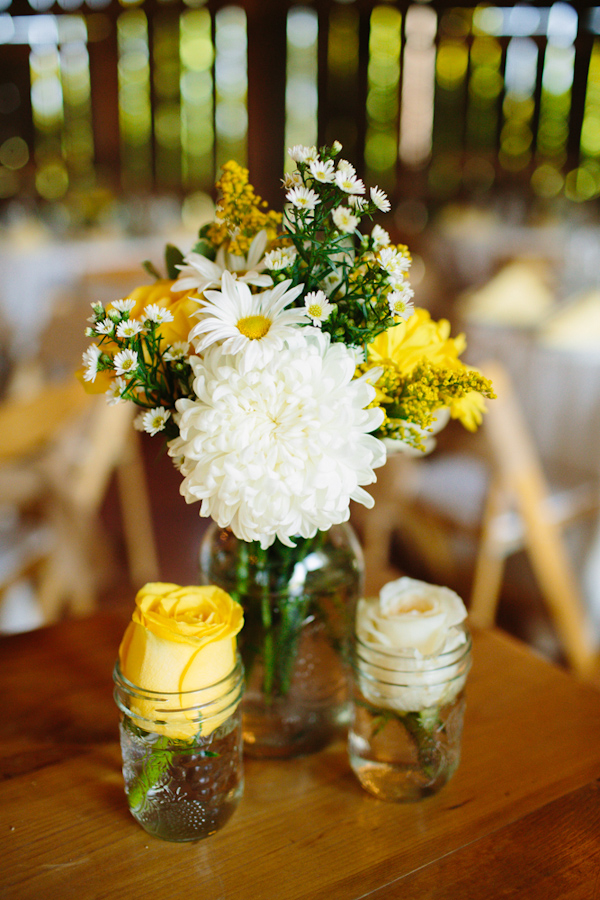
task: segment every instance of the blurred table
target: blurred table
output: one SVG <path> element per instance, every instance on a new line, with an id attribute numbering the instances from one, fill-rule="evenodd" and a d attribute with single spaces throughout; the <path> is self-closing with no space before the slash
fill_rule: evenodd
<path id="1" fill-rule="evenodd" d="M 216 900 L 343 900 L 434 897 L 438 900 L 475 900 L 511 897 L 546 900 L 550 897 L 596 897 L 600 874 L 600 693 L 531 654 L 526 648 L 496 631 L 474 634 L 474 664 L 469 680 L 462 764 L 454 778 L 438 795 L 416 804 L 399 805 L 376 800 L 362 790 L 349 769 L 344 745 L 338 744 L 318 754 L 290 761 L 246 761 L 246 794 L 232 820 L 217 835 L 195 844 L 167 844 L 146 834 L 129 815 L 123 791 L 110 670 L 126 621 L 118 615 L 100 615 L 0 640 L 0 686 L 5 708 L 0 725 L 0 829 L 4 842 L 0 879 L 2 900 L 90 898 L 141 900 L 185 895 Z"/>

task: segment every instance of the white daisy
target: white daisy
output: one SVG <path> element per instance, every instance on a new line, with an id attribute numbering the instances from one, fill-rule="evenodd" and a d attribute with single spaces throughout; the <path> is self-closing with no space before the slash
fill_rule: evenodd
<path id="1" fill-rule="evenodd" d="M 143 414 L 142 419 L 142 423 L 144 431 L 153 436 L 164 429 L 165 425 L 171 414 L 169 411 L 162 406 L 160 406 L 150 410 Z"/>
<path id="2" fill-rule="evenodd" d="M 309 211 L 313 210 L 321 202 L 317 193 L 311 189 L 304 186 L 300 186 L 291 189 L 286 194 L 286 198 L 294 206 L 299 209 Z"/>
<path id="3" fill-rule="evenodd" d="M 85 369 L 83 376 L 84 380 L 90 382 L 94 382 L 98 371 L 98 365 L 102 352 L 99 346 L 95 344 L 91 344 L 83 353 L 83 362 Z"/>
<path id="4" fill-rule="evenodd" d="M 126 298 L 124 299 L 116 300 L 111 303 L 109 308 L 122 314 L 129 313 L 135 306 L 135 301 L 131 299 Z"/>
<path id="5" fill-rule="evenodd" d="M 389 246 L 391 240 L 388 232 L 379 225 L 375 225 L 371 232 L 371 236 L 374 248 L 378 249 Z"/>
<path id="6" fill-rule="evenodd" d="M 182 342 L 175 342 L 167 348 L 163 355 L 163 359 L 166 361 L 175 361 L 183 359 L 187 356 L 190 346 L 188 342 L 180 341 Z"/>
<path id="7" fill-rule="evenodd" d="M 282 179 L 282 183 L 283 187 L 287 190 L 294 187 L 301 186 L 303 182 L 301 174 L 298 170 L 294 170 L 294 171 L 290 173 L 286 173 Z"/>
<path id="8" fill-rule="evenodd" d="M 129 349 L 125 349 L 116 353 L 113 360 L 116 374 L 118 375 L 122 375 L 130 373 L 136 369 L 138 364 L 138 356 L 137 352 Z"/>
<path id="9" fill-rule="evenodd" d="M 181 459 L 182 493 L 188 503 L 201 500 L 200 516 L 211 516 L 219 527 L 231 527 L 236 536 L 244 541 L 259 540 L 265 549 L 277 538 L 290 547 L 295 534 L 306 538 L 348 519 L 350 499 L 372 507 L 374 499 L 361 487 L 375 482 L 374 469 L 385 462 L 385 446 L 370 433 L 380 426 L 384 415 L 380 408 L 368 409 L 376 390 L 362 377 L 356 379 L 354 357 L 342 343 L 331 344 L 328 336 L 312 330 L 297 334 L 291 346 L 286 340 L 279 353 L 253 370 L 241 370 L 238 358 L 226 355 L 222 347 L 212 346 L 202 358 L 193 357 L 195 399 L 178 400 L 180 436 L 169 443 L 169 455 Z"/>
<path id="10" fill-rule="evenodd" d="M 411 301 L 414 296 L 414 292 L 407 282 L 402 287 L 392 290 L 387 295 L 388 304 L 392 315 L 398 316 L 404 319 L 408 319 L 414 311 L 414 303 Z"/>
<path id="11" fill-rule="evenodd" d="M 288 267 L 292 265 L 297 256 L 297 252 L 294 247 L 285 247 L 273 250 L 265 254 L 265 267 L 269 270 L 280 270 Z"/>
<path id="12" fill-rule="evenodd" d="M 106 400 L 109 405 L 115 405 L 120 402 L 124 402 L 122 395 L 127 386 L 127 382 L 123 377 L 119 376 L 119 377 L 114 378 L 109 389 L 105 393 Z"/>
<path id="13" fill-rule="evenodd" d="M 106 317 L 105 319 L 96 323 L 94 327 L 94 331 L 98 334 L 108 335 L 112 333 L 114 329 L 114 324 L 110 318 Z"/>
<path id="14" fill-rule="evenodd" d="M 198 315 L 201 321 L 190 331 L 189 337 L 197 352 L 203 352 L 214 343 L 221 342 L 226 353 L 242 354 L 244 360 L 240 365 L 249 368 L 269 358 L 281 348 L 284 339 L 294 332 L 297 325 L 308 324 L 305 310 L 298 308 L 286 309 L 303 290 L 303 284 L 290 288 L 290 280 L 284 280 L 272 289 L 252 294 L 248 286 L 234 279 L 229 273 L 225 272 L 222 278 L 222 291 L 207 290 Z"/>
<path id="15" fill-rule="evenodd" d="M 172 312 L 163 307 L 161 307 L 157 304 L 150 304 L 144 308 L 143 315 L 145 320 L 148 320 L 157 324 L 162 324 L 174 321 L 174 317 Z"/>
<path id="16" fill-rule="evenodd" d="M 391 205 L 384 191 L 377 187 L 370 187 L 370 194 L 371 200 L 377 208 L 383 212 L 389 212 L 391 208 Z"/>
<path id="17" fill-rule="evenodd" d="M 339 167 L 335 177 L 336 183 L 340 189 L 349 194 L 363 194 L 365 191 L 365 187 L 362 180 L 358 179 L 354 173 L 346 170 L 340 170 Z"/>
<path id="18" fill-rule="evenodd" d="M 338 206 L 332 213 L 332 218 L 334 223 L 339 230 L 344 233 L 352 233 L 357 227 L 359 223 L 359 218 L 353 215 L 349 208 L 342 206 Z"/>
<path id="19" fill-rule="evenodd" d="M 267 232 L 263 228 L 252 240 L 247 257 L 229 253 L 222 245 L 217 252 L 214 262 L 199 253 L 191 252 L 184 258 L 183 264 L 177 267 L 181 273 L 171 289 L 173 291 L 186 291 L 195 290 L 201 294 L 208 288 L 216 287 L 220 285 L 223 272 L 230 271 L 243 282 L 259 287 L 269 287 L 272 283 L 271 276 L 261 273 L 264 268 L 264 259 L 263 254 L 267 244 Z"/>
<path id="20" fill-rule="evenodd" d="M 321 327 L 322 322 L 326 321 L 329 317 L 334 308 L 332 304 L 328 302 L 326 294 L 321 290 L 313 292 L 309 292 L 304 299 L 307 314 L 315 326 Z"/>
<path id="21" fill-rule="evenodd" d="M 125 320 L 119 323 L 116 330 L 117 337 L 125 339 L 130 339 L 134 337 L 138 334 L 143 331 L 143 324 L 138 320 L 135 319 L 131 320 Z"/>
<path id="22" fill-rule="evenodd" d="M 309 169 L 313 177 L 318 181 L 322 183 L 331 183 L 335 181 L 335 177 L 334 164 L 332 160 L 323 161 L 319 159 L 310 162 Z"/>

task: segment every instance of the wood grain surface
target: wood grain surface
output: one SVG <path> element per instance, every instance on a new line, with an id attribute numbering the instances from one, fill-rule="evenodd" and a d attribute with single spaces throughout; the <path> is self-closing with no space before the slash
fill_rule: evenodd
<path id="1" fill-rule="evenodd" d="M 290 761 L 246 760 L 246 793 L 237 811 L 223 830 L 205 841 L 181 845 L 165 843 L 146 834 L 130 816 L 124 799 L 111 675 L 116 650 L 126 622 L 121 616 L 106 614 L 0 640 L 0 688 L 5 712 L 0 718 L 0 833 L 3 838 L 0 897 L 9 900 L 110 900 L 187 897 L 235 900 L 345 900 L 402 898 L 444 900 L 483 900 L 512 897 L 528 900 L 600 900 L 600 692 L 548 664 L 496 630 L 474 633 L 474 665 L 469 677 L 462 762 L 453 780 L 436 796 L 412 805 L 382 802 L 363 792 L 348 766 L 345 746 L 339 743 L 318 754 Z"/>

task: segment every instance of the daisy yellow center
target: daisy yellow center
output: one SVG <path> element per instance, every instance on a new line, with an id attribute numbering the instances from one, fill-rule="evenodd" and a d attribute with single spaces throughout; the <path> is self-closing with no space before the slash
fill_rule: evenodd
<path id="1" fill-rule="evenodd" d="M 256 315 L 240 319 L 237 323 L 237 327 L 241 334 L 252 340 L 256 340 L 265 336 L 268 332 L 272 323 L 268 318 L 262 315 Z"/>
<path id="2" fill-rule="evenodd" d="M 318 304 L 311 304 L 308 309 L 308 312 L 311 317 L 318 317 L 322 315 L 322 306 Z"/>

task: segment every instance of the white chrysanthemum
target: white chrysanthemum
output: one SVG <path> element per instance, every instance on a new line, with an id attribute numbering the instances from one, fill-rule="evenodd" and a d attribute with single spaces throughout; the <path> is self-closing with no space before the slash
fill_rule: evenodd
<path id="1" fill-rule="evenodd" d="M 166 361 L 175 361 L 183 359 L 187 356 L 190 346 L 188 342 L 182 341 L 172 343 L 163 354 L 163 359 Z"/>
<path id="2" fill-rule="evenodd" d="M 313 292 L 309 292 L 304 299 L 306 311 L 315 326 L 320 327 L 322 323 L 328 319 L 335 306 L 328 302 L 326 294 L 321 289 Z"/>
<path id="3" fill-rule="evenodd" d="M 331 183 L 335 181 L 335 175 L 334 164 L 332 160 L 323 161 L 318 159 L 311 162 L 309 166 L 309 169 L 313 177 L 318 181 L 322 183 Z"/>
<path id="4" fill-rule="evenodd" d="M 223 274 L 221 291 L 207 291 L 199 312 L 200 322 L 191 330 L 189 337 L 198 352 L 203 352 L 214 343 L 222 342 L 225 353 L 242 354 L 243 358 L 242 367 L 249 368 L 268 359 L 283 346 L 283 340 L 295 331 L 295 326 L 308 323 L 305 310 L 300 308 L 286 309 L 302 291 L 303 284 L 290 288 L 290 280 L 282 281 L 272 289 L 252 294 L 247 285 L 238 282 L 227 272 Z"/>
<path id="5" fill-rule="evenodd" d="M 138 356 L 137 352 L 129 349 L 125 349 L 115 354 L 113 361 L 115 368 L 116 375 L 122 375 L 130 373 L 136 369 L 138 364 Z"/>
<path id="6" fill-rule="evenodd" d="M 90 382 L 94 382 L 98 371 L 98 365 L 102 352 L 99 346 L 95 344 L 91 344 L 83 353 L 83 362 L 85 369 L 83 376 L 84 380 Z"/>
<path id="7" fill-rule="evenodd" d="M 149 304 L 144 309 L 143 314 L 145 319 L 157 324 L 162 324 L 174 321 L 174 317 L 171 311 L 163 307 L 161 307 L 157 304 Z"/>
<path id="8" fill-rule="evenodd" d="M 126 390 L 127 384 L 126 380 L 120 376 L 113 379 L 110 387 L 105 393 L 106 400 L 109 405 L 115 405 L 123 401 L 122 393 Z"/>
<path id="9" fill-rule="evenodd" d="M 263 229 L 257 233 L 250 245 L 247 257 L 230 253 L 221 245 L 214 261 L 196 252 L 190 252 L 184 259 L 183 264 L 178 266 L 180 274 L 170 290 L 175 291 L 186 291 L 195 290 L 201 294 L 207 289 L 219 286 L 224 271 L 232 272 L 242 282 L 259 287 L 269 287 L 273 282 L 269 275 L 261 273 L 265 266 L 263 254 L 268 240 L 267 232 Z"/>
<path id="10" fill-rule="evenodd" d="M 180 437 L 170 443 L 169 455 L 181 459 L 182 493 L 188 503 L 202 501 L 200 515 L 211 516 L 220 527 L 229 527 L 243 541 L 260 540 L 262 547 L 269 547 L 276 538 L 293 547 L 293 536 L 310 537 L 348 519 L 351 498 L 370 507 L 374 500 L 361 486 L 375 482 L 374 469 L 385 462 L 384 445 L 369 433 L 381 425 L 382 409 L 367 409 L 376 392 L 364 377 L 354 379 L 355 367 L 353 356 L 342 343 L 331 344 L 327 334 L 301 332 L 265 365 L 242 371 L 238 358 L 224 354 L 222 347 L 212 346 L 202 358 L 192 357 L 196 400 L 178 400 Z"/>
<path id="11" fill-rule="evenodd" d="M 377 187 L 370 187 L 370 196 L 373 203 L 381 212 L 389 212 L 391 208 L 390 202 L 387 196 L 383 190 Z"/>
<path id="12" fill-rule="evenodd" d="M 414 304 L 413 302 L 414 292 L 406 281 L 402 286 L 390 291 L 387 295 L 388 304 L 392 315 L 398 316 L 404 319 L 408 319 L 414 311 Z"/>
<path id="13" fill-rule="evenodd" d="M 297 252 L 294 247 L 284 247 L 267 252 L 264 257 L 265 263 L 265 267 L 270 270 L 280 270 L 291 266 L 297 257 Z"/>
<path id="14" fill-rule="evenodd" d="M 139 321 L 134 319 L 132 320 L 124 320 L 117 326 L 116 333 L 119 338 L 126 339 L 130 339 L 134 337 L 143 330 L 143 324 Z"/>
<path id="15" fill-rule="evenodd" d="M 356 175 L 348 170 L 338 168 L 335 178 L 336 183 L 339 188 L 346 193 L 351 194 L 364 194 L 365 190 L 364 182 L 356 177 Z"/>
<path id="16" fill-rule="evenodd" d="M 165 409 L 162 405 L 150 410 L 143 414 L 142 419 L 143 430 L 153 436 L 164 429 L 165 425 L 171 414 L 169 410 Z"/>
<path id="17" fill-rule="evenodd" d="M 344 159 L 340 159 L 337 165 L 338 171 L 342 171 L 352 175 L 356 174 L 356 169 L 349 161 Z"/>
<path id="18" fill-rule="evenodd" d="M 283 187 L 287 190 L 297 186 L 301 186 L 303 182 L 301 174 L 298 170 L 294 170 L 294 171 L 290 173 L 286 173 L 282 179 L 281 179 Z"/>
<path id="19" fill-rule="evenodd" d="M 353 215 L 348 207 L 340 206 L 332 211 L 332 219 L 336 227 L 343 233 L 352 233 L 357 227 L 359 223 L 359 218 Z"/>
<path id="20" fill-rule="evenodd" d="M 304 186 L 301 186 L 290 189 L 286 194 L 286 199 L 296 208 L 307 211 L 312 211 L 321 201 L 317 193 L 311 189 Z"/>
<path id="21" fill-rule="evenodd" d="M 388 247 L 391 241 L 389 233 L 379 225 L 375 225 L 371 232 L 371 236 L 374 248 L 377 249 Z"/>
<path id="22" fill-rule="evenodd" d="M 127 299 L 114 300 L 110 305 L 109 309 L 111 309 L 122 314 L 129 313 L 135 306 L 135 301 L 131 299 Z"/>

